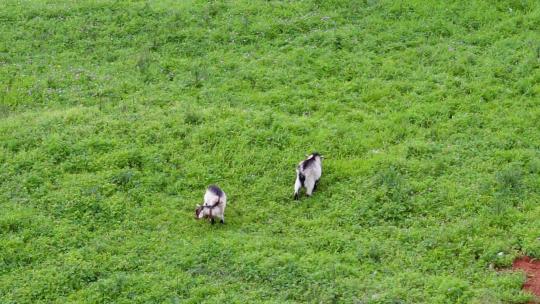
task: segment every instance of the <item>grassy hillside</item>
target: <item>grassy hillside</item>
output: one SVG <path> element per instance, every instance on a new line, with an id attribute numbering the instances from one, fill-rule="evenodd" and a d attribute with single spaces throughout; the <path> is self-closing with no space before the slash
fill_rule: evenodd
<path id="1" fill-rule="evenodd" d="M 3 0 L 0 15 L 0 303 L 525 303 L 532 298 L 520 290 L 525 278 L 521 273 L 496 272 L 521 254 L 540 257 L 540 1 L 375 1 L 77 1 Z M 319 191 L 311 199 L 292 200 L 295 164 L 314 149 L 327 155 Z M 209 183 L 219 184 L 228 194 L 227 225 L 213 225 L 192 218 Z"/>

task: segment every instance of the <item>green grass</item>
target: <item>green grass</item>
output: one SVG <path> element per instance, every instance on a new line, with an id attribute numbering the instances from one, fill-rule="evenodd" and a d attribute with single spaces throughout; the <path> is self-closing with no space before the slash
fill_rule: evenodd
<path id="1" fill-rule="evenodd" d="M 540 258 L 540 25 L 540 1 L 376 1 L 37 1 L 4 0 L 0 12 L 0 303 L 526 303 L 532 297 L 521 291 L 524 274 L 493 271 L 511 264 L 514 257 L 525 254 Z M 312 198 L 292 201 L 295 164 L 314 149 L 326 155 L 320 189 Z M 227 225 L 213 225 L 193 219 L 195 205 L 201 202 L 206 185 L 218 183 L 228 194 Z"/>

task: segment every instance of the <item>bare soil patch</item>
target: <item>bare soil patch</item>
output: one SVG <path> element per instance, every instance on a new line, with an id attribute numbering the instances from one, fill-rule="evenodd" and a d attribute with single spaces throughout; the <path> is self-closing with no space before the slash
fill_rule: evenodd
<path id="1" fill-rule="evenodd" d="M 526 273 L 527 277 L 525 284 L 523 285 L 523 289 L 527 290 L 535 295 L 540 298 L 540 260 L 536 260 L 531 258 L 527 256 L 524 256 L 516 259 L 513 263 L 512 268 L 514 270 L 522 270 Z"/>

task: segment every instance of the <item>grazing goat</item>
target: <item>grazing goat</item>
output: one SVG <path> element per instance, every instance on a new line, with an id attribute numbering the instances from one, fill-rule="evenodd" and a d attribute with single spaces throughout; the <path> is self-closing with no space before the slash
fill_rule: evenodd
<path id="1" fill-rule="evenodd" d="M 316 188 L 322 173 L 322 160 L 324 157 L 316 152 L 311 153 L 313 154 L 307 156 L 307 159 L 299 163 L 296 169 L 296 177 L 294 197 L 295 201 L 299 199 L 299 192 L 302 186 L 306 188 L 306 195 L 311 196 L 313 191 L 317 189 Z"/>
<path id="2" fill-rule="evenodd" d="M 211 223 L 214 224 L 215 222 L 215 218 L 219 218 L 221 223 L 224 224 L 224 213 L 226 205 L 227 195 L 220 188 L 214 185 L 210 185 L 207 189 L 204 197 L 204 201 L 203 205 L 197 205 L 195 212 L 195 218 L 198 219 L 206 218 L 210 219 Z"/>

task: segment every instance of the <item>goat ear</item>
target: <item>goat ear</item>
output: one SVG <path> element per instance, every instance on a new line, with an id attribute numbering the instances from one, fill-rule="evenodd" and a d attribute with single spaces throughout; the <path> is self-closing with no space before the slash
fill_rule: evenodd
<path id="1" fill-rule="evenodd" d="M 321 159 L 325 159 L 325 156 L 321 155 L 320 156 Z"/>
<path id="2" fill-rule="evenodd" d="M 200 207 L 198 205 L 197 208 L 195 210 L 195 219 L 198 219 L 200 211 Z"/>

